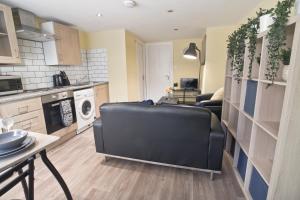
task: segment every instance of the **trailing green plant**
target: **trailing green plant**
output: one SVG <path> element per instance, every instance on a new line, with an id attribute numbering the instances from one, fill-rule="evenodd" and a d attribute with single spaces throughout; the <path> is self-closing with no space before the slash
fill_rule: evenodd
<path id="1" fill-rule="evenodd" d="M 259 18 L 264 15 L 269 14 L 274 10 L 272 9 L 265 9 L 259 8 L 261 9 L 257 12 L 256 13 L 256 17 L 254 18 L 249 18 L 248 21 L 247 37 L 249 41 L 248 42 L 248 53 L 249 51 L 248 57 L 249 61 L 248 72 L 248 78 L 251 79 L 252 77 L 252 71 L 253 63 L 255 56 L 256 51 L 257 37 L 258 31 L 260 27 Z"/>
<path id="2" fill-rule="evenodd" d="M 281 60 L 284 66 L 285 65 L 289 65 L 290 63 L 291 52 L 291 48 L 287 48 L 289 49 L 281 49 Z"/>
<path id="3" fill-rule="evenodd" d="M 270 29 L 267 35 L 268 43 L 267 47 L 268 51 L 268 60 L 265 74 L 265 78 L 273 83 L 276 77 L 277 77 L 277 73 L 279 69 L 281 57 L 281 52 L 285 45 L 286 35 L 286 31 L 285 26 L 287 23 L 291 12 L 291 8 L 295 5 L 295 0 L 284 0 L 282 1 L 278 1 L 277 5 L 274 11 L 271 15 L 274 21 L 274 22 L 270 27 Z"/>
<path id="4" fill-rule="evenodd" d="M 233 72 L 233 78 L 239 82 L 242 76 L 244 61 L 245 46 L 246 46 L 245 40 L 247 36 L 247 32 L 248 24 L 243 24 L 239 29 L 235 31 L 229 36 L 227 48 L 228 48 L 228 56 L 230 60 L 231 58 L 231 69 Z"/>
<path id="5" fill-rule="evenodd" d="M 259 55 L 257 58 L 256 56 L 256 61 L 258 65 L 260 65 L 261 59 L 261 57 Z"/>

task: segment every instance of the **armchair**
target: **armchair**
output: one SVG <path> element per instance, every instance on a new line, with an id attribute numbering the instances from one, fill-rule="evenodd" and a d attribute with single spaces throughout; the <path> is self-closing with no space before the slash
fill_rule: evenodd
<path id="1" fill-rule="evenodd" d="M 206 108 L 210 110 L 215 114 L 216 114 L 219 120 L 221 120 L 222 108 L 222 100 L 210 100 L 214 93 L 208 93 L 206 94 L 200 95 L 196 97 L 196 101 L 195 106 Z"/>

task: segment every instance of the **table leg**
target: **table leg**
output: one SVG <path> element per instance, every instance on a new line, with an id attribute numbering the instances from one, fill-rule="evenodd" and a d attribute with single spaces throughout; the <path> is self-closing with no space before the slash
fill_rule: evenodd
<path id="1" fill-rule="evenodd" d="M 67 186 L 65 182 L 57 170 L 47 157 L 46 150 L 44 150 L 40 152 L 40 153 L 42 160 L 44 163 L 54 176 L 55 177 L 62 188 L 64 192 L 67 199 L 67 200 L 71 200 L 73 199 L 68 187 Z"/>
<path id="2" fill-rule="evenodd" d="M 34 159 L 30 159 L 29 162 L 29 166 L 28 171 L 29 169 L 28 184 L 28 200 L 34 200 Z"/>
<path id="3" fill-rule="evenodd" d="M 23 178 L 21 182 L 23 189 L 26 200 L 30 200 L 28 198 L 28 188 L 26 180 L 26 178 L 24 178 L 24 180 Z M 19 169 L 18 172 L 19 175 L 23 174 L 23 170 L 21 169 Z"/>

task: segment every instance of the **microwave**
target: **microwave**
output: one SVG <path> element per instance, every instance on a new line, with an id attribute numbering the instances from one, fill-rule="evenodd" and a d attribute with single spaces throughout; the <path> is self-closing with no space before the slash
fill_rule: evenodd
<path id="1" fill-rule="evenodd" d="M 22 93 L 23 91 L 23 89 L 22 80 L 20 76 L 1 75 L 0 75 L 0 96 L 10 95 L 13 94 Z"/>

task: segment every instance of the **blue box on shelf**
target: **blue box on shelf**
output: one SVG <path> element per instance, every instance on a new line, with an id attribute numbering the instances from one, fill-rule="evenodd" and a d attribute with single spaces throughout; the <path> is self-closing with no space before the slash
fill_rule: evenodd
<path id="1" fill-rule="evenodd" d="M 254 112 L 256 100 L 257 85 L 257 81 L 249 80 L 247 82 L 246 94 L 245 98 L 244 111 L 249 114 L 249 115 L 253 117 L 254 116 Z"/>
<path id="2" fill-rule="evenodd" d="M 241 149 L 239 153 L 239 156 L 237 165 L 237 169 L 243 181 L 245 180 L 245 176 L 246 172 L 247 164 L 248 159 L 246 154 L 244 153 L 242 149 Z"/>
<path id="3" fill-rule="evenodd" d="M 268 186 L 260 175 L 254 167 L 253 168 L 251 178 L 250 180 L 249 191 L 251 195 L 253 200 L 266 200 L 268 191 Z"/>

